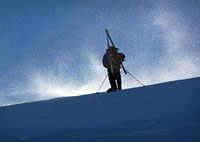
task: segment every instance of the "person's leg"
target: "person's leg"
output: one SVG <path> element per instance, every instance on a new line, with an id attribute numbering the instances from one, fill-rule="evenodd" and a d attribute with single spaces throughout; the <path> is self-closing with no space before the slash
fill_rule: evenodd
<path id="1" fill-rule="evenodd" d="M 108 90 L 110 91 L 116 91 L 117 87 L 116 89 L 116 84 L 115 77 L 108 69 L 108 74 L 110 85 L 111 85 L 111 89 Z"/>
<path id="2" fill-rule="evenodd" d="M 116 83 L 115 79 L 113 75 L 109 75 L 109 80 L 111 87 L 111 88 L 114 92 L 116 89 Z"/>
<path id="3" fill-rule="evenodd" d="M 120 70 L 117 70 L 116 73 L 116 78 L 117 82 L 118 90 L 121 90 L 122 89 L 122 85 L 120 84 L 122 84 L 121 77 Z"/>
<path id="4" fill-rule="evenodd" d="M 117 79 L 118 90 L 121 90 L 122 88 L 122 84 L 121 86 L 122 80 L 121 82 L 121 78 L 122 77 L 118 78 Z"/>

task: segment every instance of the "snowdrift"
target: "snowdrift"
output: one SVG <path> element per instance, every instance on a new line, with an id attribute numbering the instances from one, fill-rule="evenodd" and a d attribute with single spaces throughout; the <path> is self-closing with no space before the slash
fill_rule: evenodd
<path id="1" fill-rule="evenodd" d="M 75 97 L 69 97 L 29 103 L 20 104 L 11 106 L 0 107 L 0 141 L 30 141 L 55 141 L 88 141 L 99 141 L 97 142 L 104 141 L 152 141 L 152 142 L 159 141 L 194 141 L 196 142 L 200 140 L 200 95 L 199 91 L 200 85 L 200 77 L 191 79 L 176 81 L 136 88 L 124 90 L 116 92 L 106 93 L 92 94 Z"/>

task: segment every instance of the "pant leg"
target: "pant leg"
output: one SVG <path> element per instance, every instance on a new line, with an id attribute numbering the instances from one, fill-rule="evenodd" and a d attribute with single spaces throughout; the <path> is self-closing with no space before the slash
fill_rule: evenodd
<path id="1" fill-rule="evenodd" d="M 117 82 L 117 86 L 119 87 L 117 87 L 119 91 L 120 90 L 122 89 L 122 83 L 121 78 L 120 69 L 118 69 L 117 71 L 116 69 L 115 78 Z"/>
<path id="2" fill-rule="evenodd" d="M 116 86 L 115 75 L 113 74 L 112 73 L 109 69 L 108 71 L 108 73 L 109 81 L 111 86 L 111 90 L 115 91 L 117 88 Z"/>
<path id="3" fill-rule="evenodd" d="M 121 78 L 117 78 L 118 91 L 119 90 L 123 89 L 122 88 L 122 84 L 121 86 L 122 83 Z"/>

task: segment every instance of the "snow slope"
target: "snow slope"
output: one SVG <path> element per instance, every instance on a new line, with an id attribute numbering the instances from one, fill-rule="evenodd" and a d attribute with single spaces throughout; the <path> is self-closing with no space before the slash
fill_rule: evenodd
<path id="1" fill-rule="evenodd" d="M 45 142 L 66 141 L 68 142 L 73 141 L 97 142 L 114 141 L 140 141 L 144 142 L 167 141 L 185 141 L 196 142 L 200 140 L 200 95 L 199 91 L 200 85 L 200 77 L 191 79 L 177 81 L 124 90 L 116 92 L 85 95 L 76 97 L 61 98 L 44 101 L 20 104 L 11 106 L 0 107 L 0 142 L 18 141 L 22 142 L 39 141 Z"/>

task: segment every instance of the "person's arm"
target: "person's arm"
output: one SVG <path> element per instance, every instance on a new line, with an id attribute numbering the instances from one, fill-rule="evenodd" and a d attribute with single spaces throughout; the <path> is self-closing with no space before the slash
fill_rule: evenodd
<path id="1" fill-rule="evenodd" d="M 123 53 L 119 53 L 119 57 L 122 63 L 125 59 L 125 55 Z"/>

